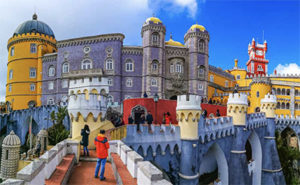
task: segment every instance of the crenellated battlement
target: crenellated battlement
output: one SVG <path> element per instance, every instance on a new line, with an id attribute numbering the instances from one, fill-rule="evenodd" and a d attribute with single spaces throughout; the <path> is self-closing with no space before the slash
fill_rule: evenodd
<path id="1" fill-rule="evenodd" d="M 276 96 L 268 93 L 269 94 L 264 95 L 266 96 L 261 100 L 261 103 L 275 103 L 276 104 L 277 103 L 277 99 Z"/>
<path id="2" fill-rule="evenodd" d="M 246 128 L 251 130 L 257 128 L 264 126 L 268 125 L 267 124 L 266 115 L 264 112 L 258 112 L 260 113 L 247 114 Z"/>
<path id="3" fill-rule="evenodd" d="M 177 97 L 177 105 L 176 110 L 201 110 L 201 97 L 197 95 L 181 95 Z"/>
<path id="4" fill-rule="evenodd" d="M 248 103 L 247 94 L 243 93 L 235 93 L 233 94 L 229 94 L 227 105 L 233 104 L 242 105 L 248 105 Z"/>
<path id="5" fill-rule="evenodd" d="M 267 115 L 265 116 L 269 118 L 273 118 L 275 117 L 275 113 L 276 107 L 277 99 L 275 95 L 272 95 L 268 93 L 268 94 L 264 95 L 266 96 L 261 100 L 261 111 L 265 113 Z"/>
<path id="6" fill-rule="evenodd" d="M 98 70 L 98 69 L 92 71 L 90 70 L 83 70 L 77 71 L 67 76 L 70 78 L 81 77 L 82 75 L 86 76 L 78 79 L 71 79 L 70 82 L 69 89 L 69 93 L 70 95 L 75 94 L 86 93 L 86 91 L 90 93 L 96 94 L 100 94 L 105 95 L 109 93 L 108 79 L 103 77 L 91 77 L 84 75 L 87 73 L 89 73 L 91 75 L 97 75 L 93 73 L 102 73 L 102 70 Z"/>

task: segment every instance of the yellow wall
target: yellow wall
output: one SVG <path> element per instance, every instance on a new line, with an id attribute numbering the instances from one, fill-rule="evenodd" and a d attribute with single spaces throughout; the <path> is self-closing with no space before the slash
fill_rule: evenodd
<path id="1" fill-rule="evenodd" d="M 271 86 L 267 84 L 263 83 L 254 83 L 251 85 L 250 102 L 250 106 L 248 112 L 250 113 L 254 113 L 256 108 L 259 107 L 260 109 L 261 105 L 261 98 L 262 100 L 265 96 L 267 94 L 271 92 Z M 257 92 L 259 92 L 259 97 L 257 97 Z"/>
<path id="2" fill-rule="evenodd" d="M 8 49 L 7 79 L 6 90 L 6 101 L 10 102 L 13 110 L 24 109 L 28 108 L 28 102 L 33 100 L 37 103 L 37 107 L 41 105 L 41 97 L 42 89 L 41 91 L 42 81 L 42 56 L 47 53 L 51 53 L 56 50 L 56 40 L 53 38 L 48 36 L 37 34 L 28 34 L 17 35 L 9 39 L 8 44 L 9 48 Z M 36 78 L 30 78 L 29 74 L 30 72 L 30 68 L 36 68 Z M 30 53 L 30 44 L 36 44 L 37 48 L 36 53 Z M 35 84 L 35 91 L 30 91 L 30 84 Z M 13 78 L 9 80 L 9 74 L 10 70 L 13 70 Z M 14 56 L 11 56 L 11 48 L 14 47 Z M 9 85 L 11 85 L 12 89 L 9 93 Z"/>
<path id="3" fill-rule="evenodd" d="M 198 120 L 200 119 L 201 111 L 189 110 L 177 110 L 176 113 L 177 118 L 179 121 L 178 123 L 180 127 L 180 131 L 181 139 L 198 139 Z"/>

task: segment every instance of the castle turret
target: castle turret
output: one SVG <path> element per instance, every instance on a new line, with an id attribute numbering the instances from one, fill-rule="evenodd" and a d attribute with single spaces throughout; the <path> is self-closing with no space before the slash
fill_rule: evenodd
<path id="1" fill-rule="evenodd" d="M 268 93 L 268 95 L 267 93 L 263 99 L 261 99 L 261 112 L 264 112 L 266 116 L 266 118 L 275 118 L 275 113 L 277 100 L 275 95 L 272 95 Z"/>
<path id="2" fill-rule="evenodd" d="M 1 168 L 1 178 L 4 179 L 11 178 L 15 178 L 17 173 L 19 160 L 20 150 L 21 143 L 19 137 L 12 131 L 11 130 L 10 134 L 5 137 L 2 143 L 2 149 Z"/>
<path id="3" fill-rule="evenodd" d="M 248 113 L 250 113 L 259 112 L 260 110 L 261 105 L 261 101 L 265 96 L 267 94 L 270 92 L 271 92 L 271 84 L 269 79 L 267 78 L 253 78 L 252 82 L 250 84 L 251 91 L 250 92 L 251 96 L 250 97 L 250 104 Z"/>
<path id="4" fill-rule="evenodd" d="M 182 95 L 177 97 L 177 105 L 176 112 L 180 129 L 180 135 L 182 144 L 180 166 L 180 174 L 179 172 L 180 180 L 180 184 L 198 184 L 199 175 L 198 171 L 192 169 L 198 169 L 198 167 L 195 163 L 194 160 L 198 158 L 198 152 L 199 148 L 198 141 L 199 136 L 198 132 L 198 123 L 200 118 L 201 112 L 201 97 L 197 95 Z"/>
<path id="5" fill-rule="evenodd" d="M 232 117 L 233 123 L 235 125 L 245 125 L 246 121 L 246 117 L 247 111 L 248 106 L 247 95 L 242 93 L 236 93 L 234 94 L 229 94 L 229 96 L 227 106 L 227 115 Z"/>

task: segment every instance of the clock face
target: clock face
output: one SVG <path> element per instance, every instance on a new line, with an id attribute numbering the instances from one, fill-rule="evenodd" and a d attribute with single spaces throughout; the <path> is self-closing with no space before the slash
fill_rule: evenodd
<path id="1" fill-rule="evenodd" d="M 256 55 L 260 55 L 259 56 L 263 55 L 263 51 L 261 50 L 256 50 Z"/>

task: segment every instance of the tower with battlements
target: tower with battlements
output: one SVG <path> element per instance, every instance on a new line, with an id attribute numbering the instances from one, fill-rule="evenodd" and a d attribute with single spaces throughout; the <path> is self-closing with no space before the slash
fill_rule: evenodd
<path id="1" fill-rule="evenodd" d="M 243 93 L 235 93 L 233 94 L 229 94 L 229 96 L 227 106 L 227 115 L 232 117 L 233 123 L 235 125 L 245 125 L 246 121 L 246 117 L 248 105 L 247 95 Z"/>

